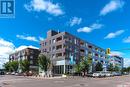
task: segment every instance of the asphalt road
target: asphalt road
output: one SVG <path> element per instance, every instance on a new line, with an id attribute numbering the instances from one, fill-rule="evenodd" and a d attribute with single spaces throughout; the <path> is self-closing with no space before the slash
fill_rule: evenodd
<path id="1" fill-rule="evenodd" d="M 35 78 L 15 76 L 0 76 L 0 87 L 130 87 L 130 76 L 120 76 L 116 77 L 100 78 L 85 78 L 77 77 L 71 78 L 73 77 L 67 78 L 53 78 L 49 79 L 41 78 Z"/>

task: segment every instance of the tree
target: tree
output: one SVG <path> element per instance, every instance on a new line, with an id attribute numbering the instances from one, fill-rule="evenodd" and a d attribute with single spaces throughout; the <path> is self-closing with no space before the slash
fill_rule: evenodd
<path id="1" fill-rule="evenodd" d="M 11 63 L 11 67 L 14 72 L 17 72 L 19 63 L 17 62 L 19 61 L 11 61 L 13 62 L 9 62 Z"/>
<path id="2" fill-rule="evenodd" d="M 4 65 L 5 70 L 8 72 L 13 72 L 11 71 L 16 72 L 17 72 L 18 68 L 18 61 L 8 61 L 10 62 L 6 62 Z"/>
<path id="3" fill-rule="evenodd" d="M 93 67 L 92 60 L 92 56 L 93 55 L 89 54 L 88 53 L 87 60 L 89 67 L 88 72 L 91 68 L 93 72 Z"/>
<path id="4" fill-rule="evenodd" d="M 109 63 L 111 64 L 108 66 L 108 71 L 111 71 L 111 73 L 114 69 L 113 64 Z"/>
<path id="5" fill-rule="evenodd" d="M 89 65 L 92 65 L 92 58 L 90 54 L 88 54 L 87 61 Z"/>
<path id="6" fill-rule="evenodd" d="M 50 68 L 51 64 L 50 59 L 45 56 L 46 55 L 40 54 L 38 58 L 38 61 L 40 69 L 44 71 L 46 73 L 49 68 Z"/>
<path id="7" fill-rule="evenodd" d="M 130 72 L 130 66 L 128 67 L 127 68 L 127 72 Z"/>
<path id="8" fill-rule="evenodd" d="M 90 61 L 86 60 L 89 58 L 85 57 L 81 57 L 82 61 L 81 59 L 81 63 L 80 61 L 79 63 L 75 65 L 75 72 L 80 74 L 82 71 L 84 74 L 84 76 L 87 71 L 88 73 L 89 68 L 89 63 L 88 62 Z"/>
<path id="9" fill-rule="evenodd" d="M 81 71 L 85 74 L 83 75 L 87 75 L 84 73 L 88 72 L 89 68 L 89 65 L 87 60 L 83 60 L 80 64 L 81 64 Z"/>
<path id="10" fill-rule="evenodd" d="M 28 72 L 29 70 L 30 63 L 29 62 L 26 58 L 25 60 L 23 60 L 20 62 L 21 66 L 22 72 Z"/>
<path id="11" fill-rule="evenodd" d="M 102 71 L 103 69 L 102 64 L 99 62 L 98 62 L 95 67 L 95 70 L 98 71 Z"/>
<path id="12" fill-rule="evenodd" d="M 75 65 L 74 69 L 76 73 L 80 74 L 81 72 L 81 67 L 80 63 L 79 63 Z"/>
<path id="13" fill-rule="evenodd" d="M 117 71 L 119 71 L 119 67 L 116 65 L 115 66 L 113 71 L 119 72 Z"/>
<path id="14" fill-rule="evenodd" d="M 6 62 L 6 64 L 5 62 L 3 66 L 7 72 L 10 72 L 11 70 L 11 66 L 10 62 Z"/>

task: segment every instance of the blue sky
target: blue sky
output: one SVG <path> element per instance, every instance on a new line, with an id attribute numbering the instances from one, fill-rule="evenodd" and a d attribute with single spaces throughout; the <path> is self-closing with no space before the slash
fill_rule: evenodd
<path id="1" fill-rule="evenodd" d="M 16 8 L 15 18 L 0 18 L 0 50 L 2 51 L 0 54 L 0 65 L 4 62 L 6 61 L 1 59 L 4 58 L 2 57 L 7 58 L 9 54 L 13 52 L 17 49 L 20 49 L 27 46 L 37 47 L 40 48 L 39 41 L 44 39 L 45 37 L 46 39 L 46 32 L 51 29 L 59 31 L 66 31 L 83 39 L 90 42 L 95 44 L 105 49 L 110 47 L 113 52 L 112 53 L 120 55 L 124 57 L 125 59 L 125 66 L 126 66 L 130 65 L 130 50 L 119 50 L 118 49 L 130 48 L 130 21 L 129 23 L 130 15 L 130 1 L 128 0 L 15 0 Z M 113 51 L 117 49 L 119 51 Z"/>

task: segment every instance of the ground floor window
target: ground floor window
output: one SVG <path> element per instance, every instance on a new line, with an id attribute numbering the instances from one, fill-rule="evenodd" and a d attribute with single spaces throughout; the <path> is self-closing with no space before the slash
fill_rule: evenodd
<path id="1" fill-rule="evenodd" d="M 64 74 L 64 65 L 60 65 L 58 66 L 54 66 L 53 69 L 53 73 L 56 74 Z M 72 66 L 70 65 L 65 65 L 65 73 L 70 74 L 72 71 Z"/>
<path id="2" fill-rule="evenodd" d="M 64 65 L 59 65 L 61 66 L 54 66 L 53 69 L 53 73 L 56 74 L 63 74 L 64 72 Z"/>

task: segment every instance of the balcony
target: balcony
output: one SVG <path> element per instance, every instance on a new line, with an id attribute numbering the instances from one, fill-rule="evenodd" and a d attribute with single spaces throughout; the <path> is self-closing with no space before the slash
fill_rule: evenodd
<path id="1" fill-rule="evenodd" d="M 57 52 L 56 57 L 62 57 L 62 53 L 58 53 Z"/>
<path id="2" fill-rule="evenodd" d="M 62 36 L 61 36 L 57 38 L 56 37 L 56 42 L 58 42 L 62 40 Z"/>
<path id="3" fill-rule="evenodd" d="M 56 50 L 62 49 L 62 45 L 58 45 L 57 47 L 56 45 Z"/>
<path id="4" fill-rule="evenodd" d="M 80 45 L 81 47 L 85 47 L 85 43 L 82 41 L 80 41 Z"/>

